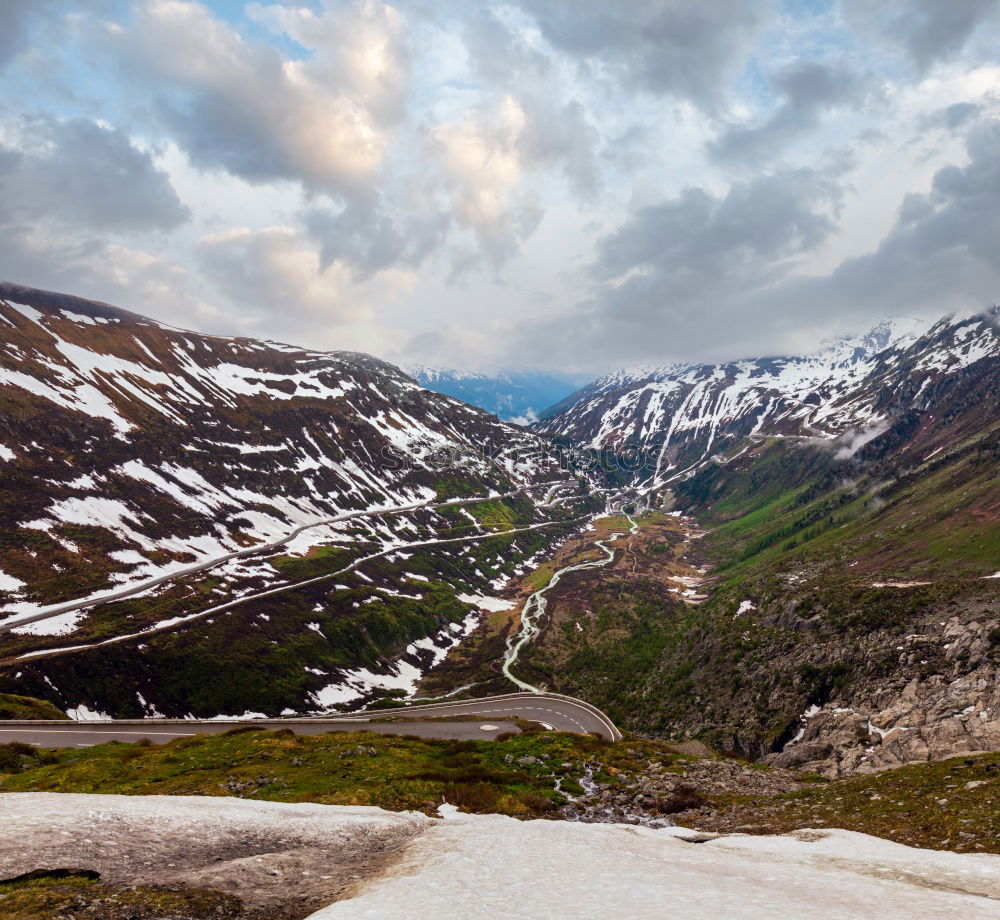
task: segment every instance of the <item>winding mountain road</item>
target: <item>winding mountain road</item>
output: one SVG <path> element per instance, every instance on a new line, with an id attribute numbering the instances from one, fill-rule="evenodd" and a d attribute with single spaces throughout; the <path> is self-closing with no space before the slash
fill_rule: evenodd
<path id="1" fill-rule="evenodd" d="M 606 714 L 584 701 L 556 694 L 514 693 L 494 697 L 408 706 L 404 709 L 381 710 L 333 716 L 252 720 L 216 720 L 166 719 L 63 722 L 49 721 L 0 722 L 0 743 L 18 741 L 49 747 L 69 747 L 88 746 L 115 740 L 126 742 L 147 738 L 157 744 L 202 733 L 219 734 L 243 726 L 272 729 L 289 728 L 300 734 L 308 735 L 357 730 L 369 730 L 384 734 L 411 734 L 430 738 L 491 740 L 501 733 L 518 731 L 513 718 L 538 722 L 548 729 L 582 734 L 593 733 L 612 741 L 621 740 L 622 734 Z"/>
<path id="2" fill-rule="evenodd" d="M 353 511 L 301 525 L 277 540 L 259 544 L 139 582 L 127 587 L 47 607 L 35 613 L 6 619 L 0 622 L 0 633 L 36 622 L 139 594 L 166 582 L 216 567 L 237 558 L 268 553 L 287 544 L 300 534 L 312 528 L 364 518 L 394 515 L 412 511 L 456 507 L 501 498 L 509 497 L 544 486 L 550 486 L 547 496 L 560 486 L 576 485 L 575 480 L 531 484 L 498 496 L 483 496 L 428 503 L 418 503 L 381 509 L 370 509 Z"/>
<path id="3" fill-rule="evenodd" d="M 138 631 L 89 643 L 25 653 L 13 658 L 0 658 L 0 666 L 26 661 L 68 655 L 86 650 L 125 642 L 176 629 L 184 625 L 262 598 L 299 589 L 308 585 L 331 580 L 357 569 L 365 563 L 408 549 L 457 543 L 481 542 L 501 535 L 506 536 L 584 520 L 587 516 L 562 520 L 549 521 L 503 531 L 489 532 L 463 537 L 434 539 L 394 545 L 354 560 L 339 570 L 304 580 L 290 583 L 244 595 L 233 600 L 212 606 L 197 612 L 172 618 Z"/>

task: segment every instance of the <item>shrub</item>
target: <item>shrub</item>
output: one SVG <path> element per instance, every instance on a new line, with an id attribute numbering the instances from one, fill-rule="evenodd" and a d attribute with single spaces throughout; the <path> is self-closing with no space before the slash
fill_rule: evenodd
<path id="1" fill-rule="evenodd" d="M 491 784 L 479 782 L 473 783 L 453 783 L 445 786 L 442 792 L 445 801 L 458 807 L 474 812 L 487 812 L 494 811 L 499 797 L 498 789 Z"/>
<path id="2" fill-rule="evenodd" d="M 266 729 L 248 724 L 236 726 L 222 733 L 225 736 L 231 736 L 254 732 L 265 731 Z"/>
<path id="3" fill-rule="evenodd" d="M 26 758 L 38 758 L 38 750 L 30 744 L 14 741 L 0 744 L 0 772 L 13 773 L 19 773 L 23 769 Z"/>

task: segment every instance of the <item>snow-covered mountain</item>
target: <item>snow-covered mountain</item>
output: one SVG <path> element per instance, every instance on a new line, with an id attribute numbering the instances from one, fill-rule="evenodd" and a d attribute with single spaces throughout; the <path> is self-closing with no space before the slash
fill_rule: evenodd
<path id="1" fill-rule="evenodd" d="M 858 445 L 890 417 L 919 406 L 936 379 L 959 372 L 985 357 L 1000 358 L 996 308 L 986 313 L 962 318 L 945 318 L 934 324 L 906 319 L 884 321 L 864 335 L 836 339 L 814 355 L 749 359 L 720 364 L 692 364 L 631 368 L 602 377 L 554 409 L 532 427 L 536 431 L 602 449 L 639 452 L 644 460 L 638 479 L 650 485 L 661 485 L 742 440 L 762 435 L 833 439 L 854 431 Z"/>
<path id="2" fill-rule="evenodd" d="M 492 375 L 481 373 L 416 364 L 403 365 L 403 369 L 421 385 L 436 392 L 456 398 L 494 414 L 506 421 L 522 424 L 533 422 L 545 409 L 558 403 L 577 390 L 584 381 L 577 377 L 538 370 L 504 370 Z"/>
<path id="3" fill-rule="evenodd" d="M 500 602 L 493 596 L 526 561 L 567 536 L 599 505 L 559 468 L 544 439 L 457 400 L 424 389 L 397 368 L 363 353 L 322 352 L 271 342 L 195 334 L 101 303 L 0 283 L 0 678 L 0 692 L 44 698 L 73 715 L 202 715 L 323 711 L 391 694 L 414 693 L 418 679 Z"/>
<path id="4" fill-rule="evenodd" d="M 296 528 L 353 512 L 423 504 L 445 495 L 496 495 L 559 474 L 534 458 L 539 439 L 460 402 L 422 389 L 396 368 L 362 353 L 312 351 L 278 343 L 192 334 L 100 303 L 4 284 L 0 288 L 0 464 L 4 480 L 1 501 L 0 588 L 8 614 L 141 581 L 286 536 Z"/>

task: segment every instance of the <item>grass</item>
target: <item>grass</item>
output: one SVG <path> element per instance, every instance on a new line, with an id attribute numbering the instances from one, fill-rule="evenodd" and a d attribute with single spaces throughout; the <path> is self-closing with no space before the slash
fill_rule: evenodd
<path id="1" fill-rule="evenodd" d="M 0 915 L 7 920 L 57 920 L 82 914 L 95 920 L 127 918 L 131 920 L 154 920 L 167 917 L 224 919 L 245 917 L 240 901 L 235 897 L 218 892 L 172 886 L 116 886 L 102 883 L 83 874 L 69 874 L 59 877 L 47 877 L 0 882 Z M 275 920 L 288 917 L 287 913 L 254 912 L 254 920 Z"/>
<path id="2" fill-rule="evenodd" d="M 900 577 L 966 577 L 993 574 L 1000 537 L 1000 509 L 993 465 L 981 461 L 990 433 L 985 433 L 981 443 L 974 440 L 927 468 L 908 469 L 847 482 L 844 473 L 831 469 L 821 452 L 791 449 L 778 443 L 761 450 L 746 470 L 729 471 L 717 466 L 708 468 L 677 489 L 683 498 L 705 507 L 704 520 L 715 527 L 709 541 L 727 578 L 738 578 L 761 567 L 816 562 L 842 565 L 857 559 L 865 560 L 861 570 Z"/>
<path id="3" fill-rule="evenodd" d="M 553 790 L 552 771 L 567 761 L 577 765 L 567 775 L 583 775 L 579 761 L 610 746 L 595 738 L 557 733 L 519 734 L 501 741 L 442 741 L 356 732 L 301 737 L 288 730 L 262 731 L 247 728 L 221 735 L 199 735 L 160 746 L 112 742 L 86 749 L 43 752 L 47 763 L 36 760 L 15 772 L 3 773 L 3 760 L 0 756 L 0 792 L 37 791 L 128 794 L 231 795 L 262 800 L 376 806 L 394 810 L 417 809 L 433 814 L 444 799 L 470 811 L 522 815 L 550 814 L 565 799 Z M 541 762 L 520 766 L 517 761 L 527 755 Z"/>
<path id="4" fill-rule="evenodd" d="M 358 732 L 299 737 L 288 730 L 264 731 L 245 726 L 223 735 L 200 735 L 163 745 L 110 743 L 85 749 L 38 750 L 23 759 L 20 772 L 6 772 L 0 745 L 0 792 L 36 791 L 116 794 L 233 796 L 257 800 L 379 806 L 390 810 L 417 809 L 432 815 L 444 799 L 468 812 L 505 814 L 523 817 L 557 817 L 566 798 L 554 789 L 558 777 L 565 791 L 579 795 L 585 763 L 591 765 L 596 782 L 632 790 L 650 767 L 684 779 L 682 786 L 691 790 L 680 824 L 713 830 L 779 833 L 806 827 L 841 827 L 915 846 L 1000 853 L 1000 753 L 911 765 L 873 775 L 830 781 L 799 774 L 797 791 L 787 792 L 788 779 L 774 783 L 776 792 L 754 796 L 714 791 L 714 779 L 700 786 L 705 760 L 679 753 L 670 744 L 631 737 L 615 744 L 590 736 L 534 731 L 490 741 L 446 741 Z M 11 901 L 0 900 L 0 916 L 20 916 L 3 910 L 23 897 L 43 897 L 54 882 L 0 888 L 0 896 L 18 895 Z"/>
<path id="5" fill-rule="evenodd" d="M 67 720 L 68 716 L 51 703 L 31 697 L 13 694 L 0 694 L 0 720 Z"/>
<path id="6" fill-rule="evenodd" d="M 735 797 L 723 805 L 717 816 L 699 824 L 707 828 L 729 831 L 739 826 L 750 831 L 776 833 L 807 827 L 836 827 L 861 832 L 920 847 L 996 853 L 1000 851 L 1000 753 L 958 758 L 938 762 L 914 764 L 869 776 L 859 776 L 833 782 L 819 782 L 768 801 Z"/>

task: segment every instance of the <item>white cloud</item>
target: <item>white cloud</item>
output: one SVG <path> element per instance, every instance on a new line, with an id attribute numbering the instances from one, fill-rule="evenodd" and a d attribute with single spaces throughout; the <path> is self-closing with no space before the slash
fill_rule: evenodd
<path id="1" fill-rule="evenodd" d="M 456 218 L 460 224 L 471 229 L 476 235 L 482 248 L 495 265 L 511 255 L 520 240 L 531 234 L 541 216 L 536 202 L 521 187 L 523 171 L 520 146 L 525 127 L 525 111 L 512 96 L 505 96 L 494 110 L 484 110 L 457 123 L 438 126 L 434 134 L 451 187 Z"/>
<path id="2" fill-rule="evenodd" d="M 392 126 L 401 114 L 406 72 L 398 17 L 391 8 L 373 2 L 320 15 L 306 11 L 272 7 L 253 7 L 259 19 L 285 31 L 318 54 L 299 59 L 287 56 L 269 44 L 248 40 L 201 4 L 176 0 L 147 0 L 134 4 L 126 24 L 108 23 L 105 34 L 106 49 L 126 63 L 127 72 L 152 89 L 151 108 L 163 129 L 183 146 L 194 163 L 207 168 L 221 168 L 257 182 L 291 177 L 314 189 L 332 188 L 347 193 L 362 194 L 374 180 L 392 136 Z"/>
<path id="3" fill-rule="evenodd" d="M 854 0 L 824 6 L 721 0 L 522 0 L 465 4 L 452 0 L 264 0 L 248 4 L 187 0 L 93 0 L 84 15 L 72 0 L 16 1 L 0 49 L 0 276 L 104 299 L 218 332 L 239 331 L 471 367 L 524 362 L 597 370 L 625 361 L 726 356 L 810 340 L 818 323 L 865 321 L 912 303 L 920 311 L 998 296 L 988 126 L 1000 110 L 995 48 L 1000 0 L 893 0 L 873 14 Z"/>
<path id="4" fill-rule="evenodd" d="M 231 229 L 204 237 L 196 247 L 201 271 L 228 304 L 231 311 L 242 318 L 248 333 L 324 347 L 384 352 L 398 347 L 403 336 L 396 330 L 377 325 L 372 302 L 386 303 L 404 294 L 413 282 L 409 273 L 390 270 L 364 285 L 354 284 L 349 269 L 339 263 L 323 266 L 319 253 L 307 237 L 290 227 L 276 226 L 253 231 L 247 228 Z"/>

